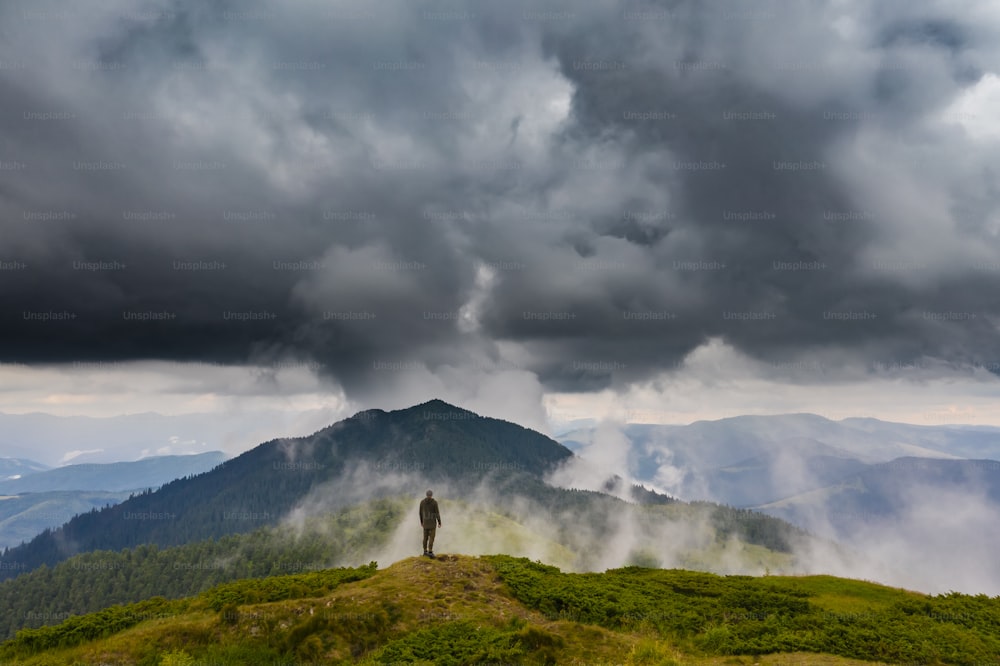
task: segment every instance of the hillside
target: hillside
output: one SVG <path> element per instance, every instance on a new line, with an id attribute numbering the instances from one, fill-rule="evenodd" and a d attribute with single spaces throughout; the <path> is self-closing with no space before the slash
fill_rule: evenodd
<path id="1" fill-rule="evenodd" d="M 545 436 L 512 423 L 484 417 L 437 400 L 394 412 L 367 410 L 306 437 L 265 442 L 203 474 L 170 482 L 153 492 L 145 492 L 109 508 L 80 515 L 59 528 L 42 533 L 30 542 L 0 554 L 0 580 L 45 564 L 51 566 L 75 554 L 96 550 L 117 550 L 149 543 L 165 547 L 252 530 L 277 523 L 311 496 L 330 508 L 345 507 L 363 500 L 417 489 L 425 483 L 448 480 L 456 488 L 472 489 L 486 478 L 508 479 L 510 492 L 528 492 L 540 485 L 543 474 L 572 454 L 563 446 Z"/>
<path id="2" fill-rule="evenodd" d="M 436 560 L 409 557 L 381 571 L 369 566 L 230 583 L 182 600 L 155 599 L 69 619 L 55 627 L 25 631 L 0 647 L 3 663 L 21 666 L 106 663 L 163 666 L 204 663 L 247 666 L 284 663 L 309 664 L 440 664 L 444 666 L 478 663 L 563 664 L 825 664 L 852 665 L 878 663 L 994 664 L 1000 656 L 1000 599 L 954 594 L 932 597 L 869 583 L 830 577 L 734 576 L 629 567 L 591 574 L 569 574 L 547 565 L 503 555 L 483 556 L 446 555 Z"/>
<path id="3" fill-rule="evenodd" d="M 120 551 L 101 551 L 79 554 L 50 568 L 46 566 L 0 583 L 0 639 L 10 637 L 18 629 L 56 623 L 69 615 L 91 612 L 112 604 L 135 602 L 153 596 L 176 598 L 196 594 L 215 584 L 247 577 L 262 577 L 341 566 L 351 566 L 372 560 L 392 562 L 418 553 L 420 532 L 414 520 L 415 496 L 373 500 L 333 513 L 307 516 L 300 521 L 168 548 L 146 545 Z M 539 500 L 504 506 L 493 498 L 440 499 L 445 524 L 438 536 L 438 547 L 469 554 L 501 552 L 547 561 L 573 571 L 593 571 L 621 565 L 674 566 L 725 573 L 801 572 L 803 565 L 792 552 L 792 546 L 808 541 L 808 536 L 778 519 L 715 505 L 678 503 L 637 505 L 593 492 L 551 489 Z"/>

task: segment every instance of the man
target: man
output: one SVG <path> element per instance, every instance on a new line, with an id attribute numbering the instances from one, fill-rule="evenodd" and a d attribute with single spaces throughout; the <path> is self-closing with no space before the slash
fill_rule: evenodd
<path id="1" fill-rule="evenodd" d="M 433 545 L 436 532 L 436 528 L 441 526 L 441 521 L 440 514 L 437 502 L 433 497 L 433 492 L 427 489 L 426 496 L 421 502 L 419 506 L 419 516 L 421 525 L 423 529 L 423 555 L 433 558 Z"/>

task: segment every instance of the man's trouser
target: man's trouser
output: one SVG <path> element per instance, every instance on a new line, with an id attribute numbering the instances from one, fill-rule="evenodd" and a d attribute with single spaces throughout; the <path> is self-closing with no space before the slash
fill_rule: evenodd
<path id="1" fill-rule="evenodd" d="M 423 528 L 423 550 L 426 552 L 432 552 L 436 531 L 436 528 Z"/>

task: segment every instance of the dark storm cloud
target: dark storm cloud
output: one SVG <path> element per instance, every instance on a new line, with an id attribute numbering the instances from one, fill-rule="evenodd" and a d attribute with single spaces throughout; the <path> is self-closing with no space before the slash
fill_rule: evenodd
<path id="1" fill-rule="evenodd" d="M 753 355 L 774 360 L 814 348 L 845 346 L 877 360 L 937 356 L 979 362 L 997 357 L 995 272 L 898 260 L 862 263 L 860 257 L 883 233 L 878 219 L 839 177 L 853 165 L 837 162 L 829 148 L 869 127 L 892 136 L 906 136 L 907 126 L 948 103 L 969 82 L 911 61 L 900 67 L 895 49 L 916 40 L 949 47 L 939 58 L 956 71 L 968 71 L 959 58 L 961 29 L 954 22 L 914 21 L 873 29 L 883 42 L 862 68 L 845 81 L 834 65 L 816 66 L 844 46 L 832 34 L 819 34 L 809 49 L 767 60 L 763 43 L 740 35 L 729 45 L 721 38 L 756 28 L 764 37 L 783 40 L 800 32 L 796 23 L 816 27 L 806 16 L 786 15 L 773 3 L 763 32 L 740 16 L 707 15 L 693 5 L 675 5 L 654 31 L 647 22 L 615 21 L 610 9 L 589 27 L 547 42 L 564 75 L 574 83 L 574 123 L 567 133 L 577 143 L 617 142 L 627 163 L 650 156 L 650 167 L 642 173 L 621 169 L 620 182 L 642 177 L 667 192 L 669 214 L 649 214 L 653 233 L 634 223 L 607 224 L 615 208 L 606 205 L 604 220 L 591 222 L 591 237 L 575 235 L 574 248 L 582 258 L 592 258 L 596 236 L 621 238 L 644 249 L 654 266 L 637 279 L 621 281 L 602 275 L 591 288 L 573 289 L 561 298 L 574 317 L 551 322 L 518 318 L 540 294 L 509 282 L 499 293 L 492 323 L 511 338 L 538 336 L 563 343 L 546 348 L 561 389 L 576 386 L 589 371 L 633 378 L 667 366 L 708 336 L 721 336 Z M 762 88 L 759 71 L 780 82 L 801 66 L 831 77 L 831 86 L 811 96 L 799 95 L 793 83 Z M 618 198 L 619 220 L 632 208 L 653 212 L 658 206 Z M 524 275 L 523 284 L 545 284 L 542 274 Z M 909 286 L 900 274 L 921 273 L 920 283 Z M 987 243 L 994 258 L 998 247 L 995 229 Z M 956 227 L 970 226 L 970 217 L 956 214 Z M 887 160 L 885 169 L 906 169 Z M 996 214 L 995 195 L 987 206 Z"/>
<path id="2" fill-rule="evenodd" d="M 995 68 L 987 29 L 915 4 L 877 7 L 816 3 L 583 3 L 568 5 L 465 3 L 103 3 L 92 9 L 73 3 L 3 8 L 0 65 L 0 228 L 2 359 L 29 362 L 155 358 L 237 363 L 290 356 L 315 359 L 350 391 L 372 390 L 419 363 L 434 368 L 499 359 L 499 344 L 513 342 L 525 352 L 520 363 L 553 389 L 588 390 L 669 371 L 691 350 L 716 335 L 755 357 L 774 360 L 824 349 L 845 349 L 861 363 L 931 357 L 958 363 L 1000 360 L 996 320 L 1000 306 L 995 149 L 928 121 Z M 917 172 L 908 160 L 930 156 L 931 167 Z M 932 218 L 944 200 L 947 219 Z"/>

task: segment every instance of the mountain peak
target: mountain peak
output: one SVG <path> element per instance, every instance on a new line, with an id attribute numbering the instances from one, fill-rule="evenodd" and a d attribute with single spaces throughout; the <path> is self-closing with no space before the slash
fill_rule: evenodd
<path id="1" fill-rule="evenodd" d="M 382 409 L 374 408 L 360 411 L 355 414 L 351 418 L 366 420 L 389 414 L 402 415 L 435 413 L 438 414 L 448 412 L 456 414 L 462 414 L 465 418 L 478 417 L 479 415 L 467 410 L 448 403 L 443 400 L 435 398 L 422 403 L 388 412 Z"/>
<path id="2" fill-rule="evenodd" d="M 435 398 L 428 401 L 400 411 L 421 410 L 438 412 L 448 410 L 446 411 L 466 412 L 472 414 L 474 413 L 446 402 L 443 400 Z"/>
<path id="3" fill-rule="evenodd" d="M 377 417 L 378 416 L 387 414 L 384 410 L 376 408 L 369 409 L 363 410 L 356 412 L 353 416 L 349 417 L 352 419 L 365 420 Z M 328 427 L 333 427 L 339 424 L 333 424 Z"/>

